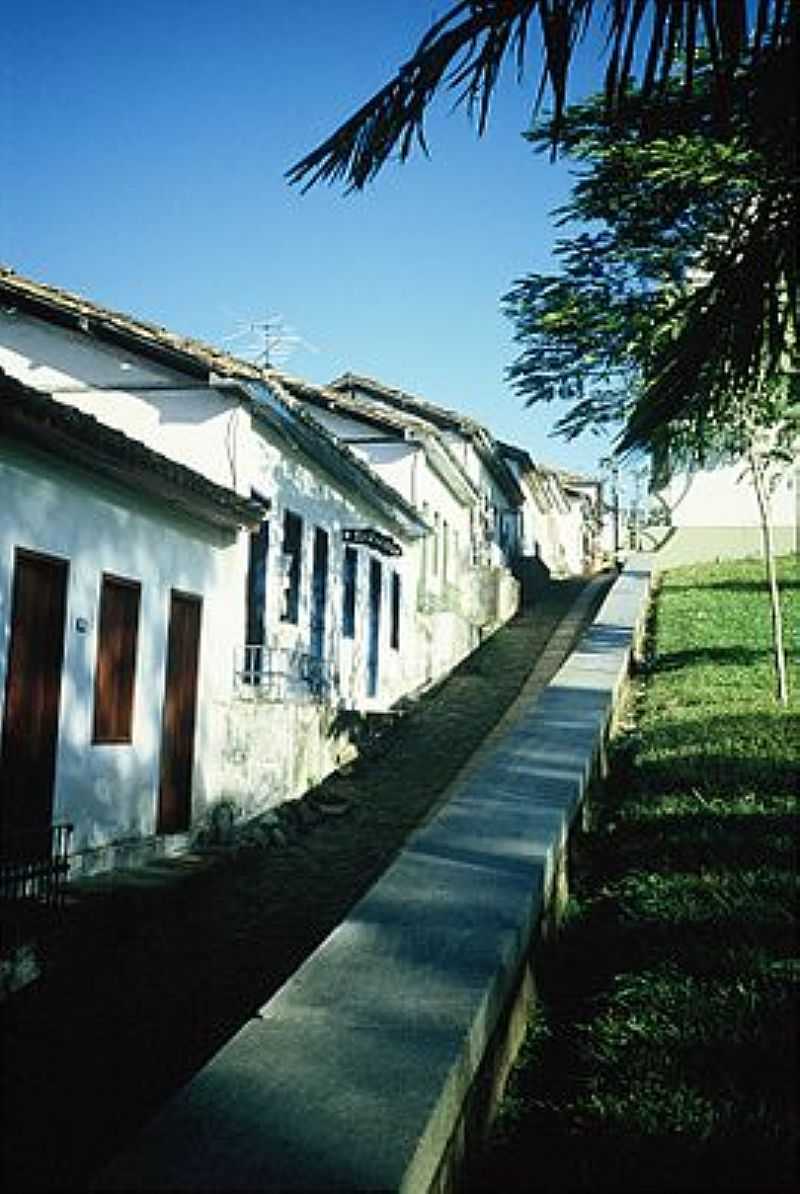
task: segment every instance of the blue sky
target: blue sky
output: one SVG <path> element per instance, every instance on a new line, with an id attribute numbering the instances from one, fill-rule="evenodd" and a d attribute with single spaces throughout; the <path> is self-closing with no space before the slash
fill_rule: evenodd
<path id="1" fill-rule="evenodd" d="M 518 87 L 511 73 L 499 90 L 488 133 L 482 140 L 446 97 L 435 106 L 427 125 L 432 156 L 389 167 L 362 195 L 320 186 L 304 195 L 284 182 L 283 173 L 385 82 L 448 3 L 425 0 L 229 0 L 141 0 L 132 6 L 99 0 L 30 0 L 5 11 L 0 90 L 0 261 L 18 271 L 184 333 L 246 352 L 248 338 L 232 339 L 248 324 L 276 314 L 303 339 L 283 367 L 320 383 L 348 370 L 365 373 L 471 415 L 541 459 L 588 471 L 608 446 L 592 437 L 573 446 L 548 436 L 556 408 L 525 410 L 504 382 L 503 372 L 514 356 L 510 326 L 500 313 L 499 298 L 522 272 L 548 269 L 554 232 L 548 213 L 568 195 L 568 171 L 532 153 L 522 138 L 534 90 L 535 62 L 526 88 Z M 575 79 L 575 99 L 598 85 L 598 41 L 585 47 Z"/>

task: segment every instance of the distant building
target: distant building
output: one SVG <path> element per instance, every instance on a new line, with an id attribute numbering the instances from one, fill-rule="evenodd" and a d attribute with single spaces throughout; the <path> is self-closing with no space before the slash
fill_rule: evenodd
<path id="1" fill-rule="evenodd" d="M 760 518 L 754 488 L 744 462 L 717 467 L 675 472 L 672 476 L 657 473 L 652 495 L 650 525 L 641 530 L 642 548 L 656 551 L 660 567 L 720 559 L 757 557 L 763 554 Z M 771 499 L 771 515 L 776 554 L 800 553 L 800 458 L 799 454 L 793 467 L 786 467 L 776 477 Z"/>
<path id="2" fill-rule="evenodd" d="M 607 536 L 604 530 L 606 520 L 602 482 L 573 473 L 567 473 L 533 461 L 526 450 L 503 442 L 498 448 L 513 471 L 525 496 L 520 512 L 520 534 L 522 575 L 528 575 L 527 588 L 534 586 L 539 564 L 553 577 L 583 574 L 597 566 L 602 560 Z"/>

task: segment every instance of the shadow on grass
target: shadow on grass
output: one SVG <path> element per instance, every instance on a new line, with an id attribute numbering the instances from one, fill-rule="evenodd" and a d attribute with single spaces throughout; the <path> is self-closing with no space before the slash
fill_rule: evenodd
<path id="1" fill-rule="evenodd" d="M 473 1174 L 469 1188 L 631 1194 L 647 1191 L 781 1191 L 795 1188 L 796 1156 L 790 1125 L 796 1114 L 796 1020 L 789 959 L 793 943 L 791 928 L 766 892 L 762 908 L 752 894 L 728 915 L 714 901 L 703 903 L 702 880 L 678 892 L 677 905 L 664 890 L 652 890 L 648 874 L 635 876 L 646 906 L 637 909 L 631 902 L 631 884 L 617 883 L 602 871 L 603 881 L 557 939 L 538 952 L 536 984 L 539 1010 L 507 1096 L 490 1155 Z M 692 917 L 685 914 L 692 900 L 699 901 Z"/>
<path id="2" fill-rule="evenodd" d="M 658 653 L 649 665 L 649 672 L 654 673 L 672 671 L 693 666 L 747 666 L 771 659 L 771 650 L 767 648 L 757 650 L 742 646 L 730 647 L 714 647 L 692 648 L 677 652 Z"/>
<path id="3" fill-rule="evenodd" d="M 611 748 L 614 772 L 602 802 L 609 815 L 638 792 L 650 793 L 649 802 L 654 813 L 662 808 L 665 796 L 685 797 L 686 807 L 702 812 L 712 800 L 716 812 L 733 811 L 736 800 L 798 796 L 798 767 L 796 742 L 800 742 L 800 713 L 786 713 L 775 706 L 774 710 L 759 708 L 747 713 L 673 717 L 662 716 L 643 730 L 621 739 Z"/>
<path id="4" fill-rule="evenodd" d="M 538 1009 L 489 1154 L 471 1176 L 470 1189 L 598 1194 L 785 1191 L 797 1189 L 796 836 L 797 755 L 791 716 L 754 713 L 665 719 L 657 717 L 617 742 L 610 751 L 611 773 L 596 801 L 594 829 L 573 839 L 573 903 L 559 936 L 536 951 Z"/>
<path id="5" fill-rule="evenodd" d="M 649 821 L 611 822 L 612 831 L 605 836 L 591 839 L 585 847 L 576 846 L 587 858 L 597 856 L 609 877 L 617 878 L 631 870 L 638 870 L 646 857 L 648 867 L 653 874 L 665 874 L 675 871 L 696 872 L 709 867 L 749 868 L 774 865 L 779 858 L 792 858 L 797 818 L 791 814 L 753 815 L 680 815 L 656 817 Z"/>
<path id="6" fill-rule="evenodd" d="M 766 577 L 762 580 L 734 579 L 697 583 L 690 582 L 682 583 L 670 582 L 665 592 L 669 595 L 675 593 L 687 593 L 726 592 L 743 594 L 748 593 L 762 593 L 766 596 L 768 591 Z M 784 591 L 795 590 L 800 590 L 800 580 L 781 576 L 781 558 L 777 562 L 779 587 Z"/>

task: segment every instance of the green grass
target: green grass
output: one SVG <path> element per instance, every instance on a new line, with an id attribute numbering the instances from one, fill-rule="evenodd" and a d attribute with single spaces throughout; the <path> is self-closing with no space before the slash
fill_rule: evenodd
<path id="1" fill-rule="evenodd" d="M 765 1191 L 795 1188 L 797 1181 L 797 1067 L 796 804 L 800 771 L 800 568 L 796 559 L 780 561 L 792 696 L 788 710 L 774 702 L 769 609 L 758 562 L 676 570 L 664 579 L 652 616 L 649 658 L 629 711 L 629 723 L 613 747 L 610 778 L 596 801 L 594 828 L 576 840 L 573 896 L 560 938 L 538 956 L 539 1004 L 488 1154 L 475 1177 L 478 1187 L 546 1191 Z"/>

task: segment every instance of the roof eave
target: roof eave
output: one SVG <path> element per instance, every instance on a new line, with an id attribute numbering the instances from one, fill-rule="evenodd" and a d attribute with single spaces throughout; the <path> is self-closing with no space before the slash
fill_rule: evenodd
<path id="1" fill-rule="evenodd" d="M 282 388 L 276 378 L 262 380 L 258 385 L 271 393 L 274 403 L 269 405 L 253 396 L 249 384 L 242 387 L 249 400 L 252 415 L 284 438 L 298 450 L 309 456 L 333 479 L 357 491 L 360 497 L 374 507 L 395 532 L 408 539 L 417 538 L 426 533 L 428 527 L 416 510 L 323 427 L 296 406 L 286 393 L 277 392 Z"/>
<path id="2" fill-rule="evenodd" d="M 0 399 L 0 430 L 9 437 L 51 455 L 167 504 L 184 514 L 221 529 L 254 529 L 263 520 L 266 507 L 223 488 L 118 432 L 112 431 L 84 412 L 65 406 L 46 395 L 16 383 L 15 388 L 9 388 L 9 379 L 4 376 L 0 381 L 5 392 Z M 174 475 L 169 476 L 152 466 L 159 462 Z M 123 459 L 123 450 L 136 453 L 138 459 Z M 102 435 L 104 443 L 92 442 L 91 434 Z"/>

